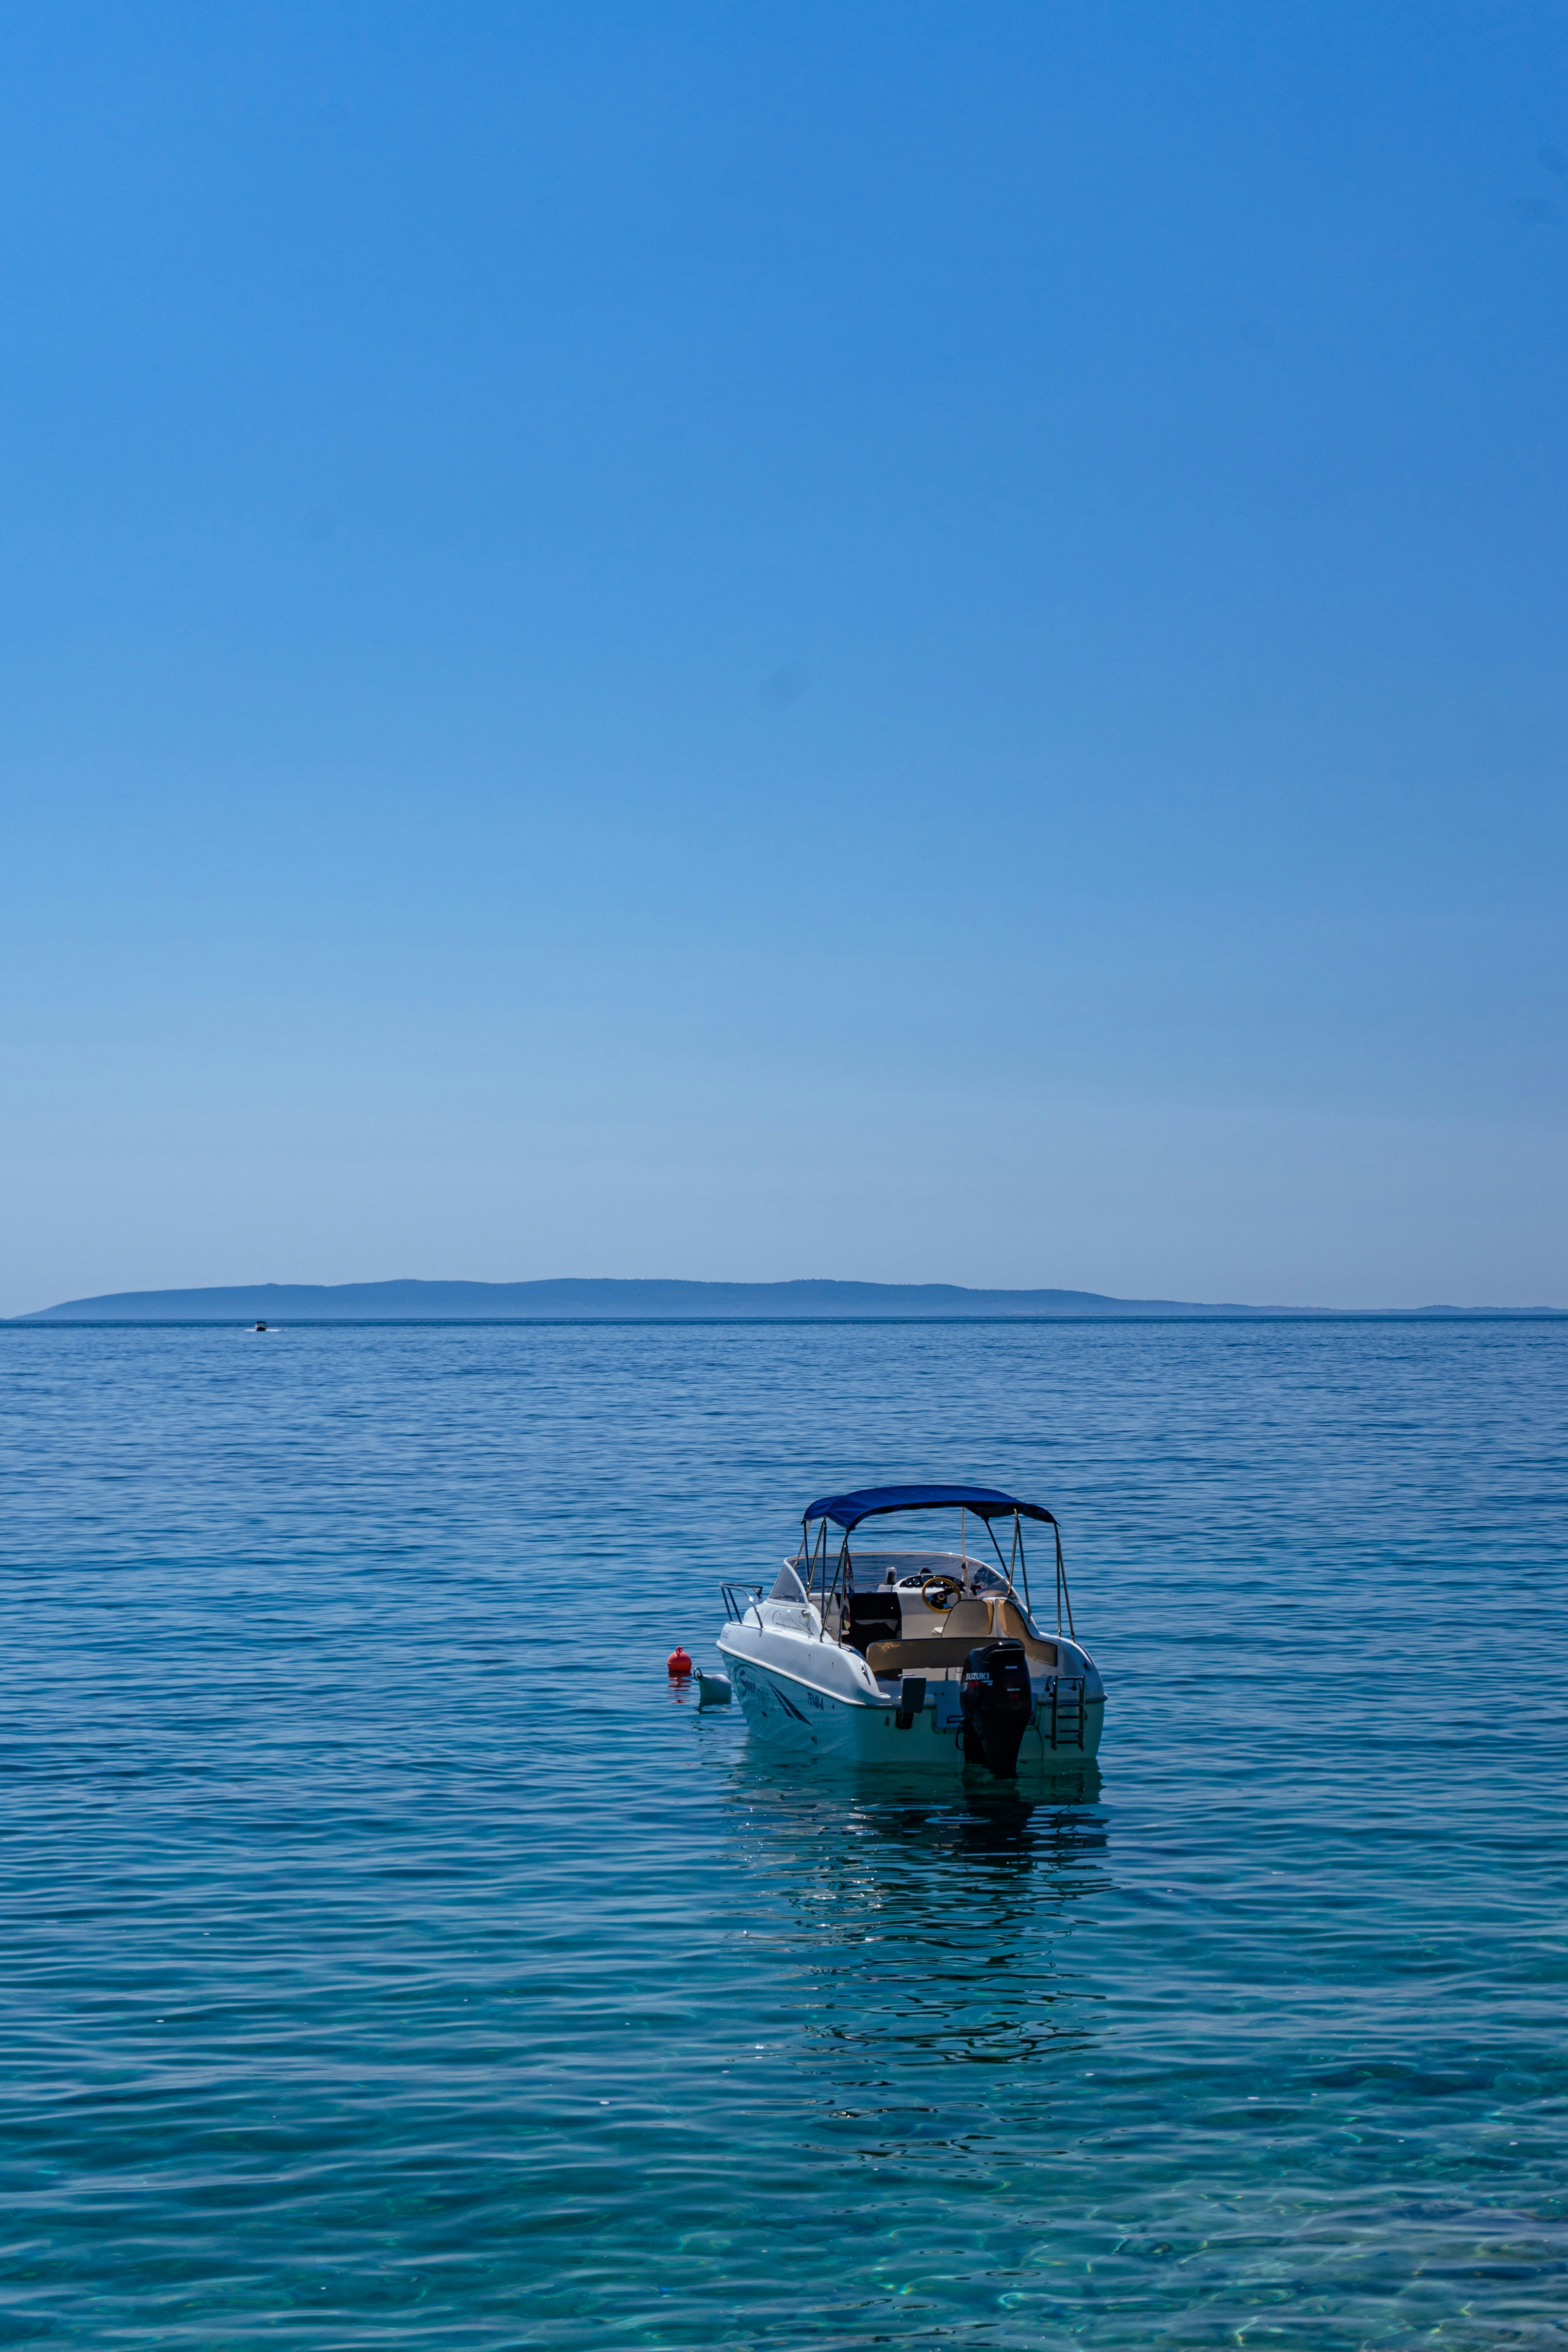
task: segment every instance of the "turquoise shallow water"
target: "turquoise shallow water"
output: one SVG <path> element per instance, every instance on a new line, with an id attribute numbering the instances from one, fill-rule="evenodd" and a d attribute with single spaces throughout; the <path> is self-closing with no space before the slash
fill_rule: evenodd
<path id="1" fill-rule="evenodd" d="M 1563 1528 L 1568 1328 L 1548 1323 L 612 1327 L 4 1329 L 3 1740 L 0 1744 L 0 2340 L 117 2347 L 928 2346 L 1562 2347 L 1568 2339 Z M 837 1486 L 935 1473 L 1016 1486 L 1060 1510 L 1080 1629 L 1111 1688 L 1101 1772 L 1042 1801 L 779 1769 L 722 1713 L 676 1704 L 662 1664 L 677 1636 L 711 1664 L 719 1576 L 772 1573 L 803 1501 Z"/>

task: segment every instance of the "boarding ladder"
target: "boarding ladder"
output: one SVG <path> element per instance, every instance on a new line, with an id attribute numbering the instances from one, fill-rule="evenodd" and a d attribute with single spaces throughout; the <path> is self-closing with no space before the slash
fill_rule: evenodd
<path id="1" fill-rule="evenodd" d="M 1052 1750 L 1067 1748 L 1084 1749 L 1084 1676 L 1058 1674 L 1047 1677 L 1047 1698 L 1040 1708 L 1041 1728 Z"/>

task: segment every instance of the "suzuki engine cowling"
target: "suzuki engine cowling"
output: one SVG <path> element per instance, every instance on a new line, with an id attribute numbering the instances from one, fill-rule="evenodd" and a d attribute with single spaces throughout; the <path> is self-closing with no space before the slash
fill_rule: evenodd
<path id="1" fill-rule="evenodd" d="M 961 1679 L 963 1750 L 966 1761 L 982 1762 L 998 1777 L 1015 1777 L 1019 1746 L 1033 1716 L 1033 1699 L 1026 1656 L 1021 1642 L 1003 1640 L 978 1646 L 969 1651 Z"/>

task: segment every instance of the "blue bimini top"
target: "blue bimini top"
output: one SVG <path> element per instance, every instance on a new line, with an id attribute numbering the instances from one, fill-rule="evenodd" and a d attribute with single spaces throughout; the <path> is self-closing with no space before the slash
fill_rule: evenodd
<path id="1" fill-rule="evenodd" d="M 802 1514 L 805 1522 L 826 1517 L 843 1527 L 847 1534 L 863 1519 L 879 1514 L 947 1507 L 963 1507 L 985 1519 L 1016 1514 L 1055 1525 L 1053 1514 L 1042 1507 L 1019 1500 L 998 1490 L 976 1486 L 895 1486 L 868 1489 L 816 1501 Z"/>

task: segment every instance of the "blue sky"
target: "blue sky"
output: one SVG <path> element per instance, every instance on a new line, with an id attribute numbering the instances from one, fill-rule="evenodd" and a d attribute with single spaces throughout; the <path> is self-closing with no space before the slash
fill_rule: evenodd
<path id="1" fill-rule="evenodd" d="M 944 1279 L 1299 1303 L 1564 1303 L 1564 461 L 1568 369 L 1568 16 L 1548 6 L 957 5 L 320 5 L 13 9 L 0 87 L 0 639 L 5 1311 L 106 1288 L 242 1280 L 608 1274 Z"/>

